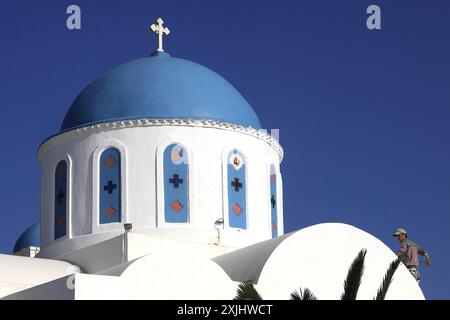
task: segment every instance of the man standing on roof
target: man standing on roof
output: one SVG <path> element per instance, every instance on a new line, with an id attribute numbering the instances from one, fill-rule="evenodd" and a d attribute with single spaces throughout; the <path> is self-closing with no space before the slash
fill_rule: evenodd
<path id="1" fill-rule="evenodd" d="M 427 266 L 431 266 L 431 261 L 428 253 L 421 248 L 414 242 L 408 239 L 406 230 L 402 228 L 398 228 L 393 235 L 395 238 L 396 236 L 400 243 L 400 248 L 396 253 L 398 257 L 402 257 L 402 261 L 419 284 L 420 280 L 420 274 L 418 270 L 419 266 L 419 259 L 418 255 L 421 255 L 425 257 Z"/>

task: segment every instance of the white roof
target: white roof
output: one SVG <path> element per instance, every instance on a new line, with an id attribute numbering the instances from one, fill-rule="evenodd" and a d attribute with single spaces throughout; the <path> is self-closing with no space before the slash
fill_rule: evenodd
<path id="1" fill-rule="evenodd" d="M 48 282 L 55 279 L 78 272 L 78 268 L 66 262 L 55 260 L 42 259 L 0 254 L 0 298 L 25 289 Z"/>
<path id="2" fill-rule="evenodd" d="M 327 223 L 313 226 L 294 232 L 281 238 L 277 238 L 242 249 L 213 259 L 217 263 L 225 270 L 232 280 L 237 281 L 253 280 L 257 283 L 256 287 L 264 299 L 289 299 L 290 293 L 296 290 L 308 288 L 321 300 L 330 300 L 339 299 L 343 291 L 343 285 L 350 265 L 361 249 L 366 248 L 365 269 L 357 299 L 373 299 L 391 262 L 396 259 L 396 255 L 384 243 L 364 231 L 349 225 L 337 223 Z M 424 299 L 421 289 L 404 265 L 401 264 L 394 275 L 394 278 L 385 299 Z"/>

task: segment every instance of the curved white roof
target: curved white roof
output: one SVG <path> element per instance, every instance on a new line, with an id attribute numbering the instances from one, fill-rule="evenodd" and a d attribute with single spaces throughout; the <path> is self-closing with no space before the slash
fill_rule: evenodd
<path id="1" fill-rule="evenodd" d="M 395 254 L 382 242 L 364 231 L 350 225 L 335 223 L 327 223 L 313 226 L 300 230 L 285 236 L 254 245 L 214 259 L 228 274 L 234 281 L 254 280 L 258 281 L 256 287 L 265 299 L 289 299 L 290 293 L 301 288 L 308 288 L 321 300 L 330 300 L 339 299 L 343 291 L 343 285 L 350 265 L 361 249 L 367 249 L 364 274 L 357 298 L 362 299 L 373 299 L 391 262 L 396 259 Z M 392 283 L 385 299 L 424 299 L 423 293 L 415 280 L 404 266 L 400 265 L 394 276 Z"/>

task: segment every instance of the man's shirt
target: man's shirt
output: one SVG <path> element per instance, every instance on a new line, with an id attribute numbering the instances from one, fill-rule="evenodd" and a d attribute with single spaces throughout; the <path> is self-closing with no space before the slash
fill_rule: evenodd
<path id="1" fill-rule="evenodd" d="M 411 240 L 405 239 L 400 244 L 400 248 L 398 252 L 396 253 L 402 253 L 403 255 L 402 261 L 405 265 L 407 267 L 416 267 L 416 269 L 419 265 L 419 258 L 418 256 L 419 254 L 423 256 L 427 253 L 422 249 L 415 243 Z"/>

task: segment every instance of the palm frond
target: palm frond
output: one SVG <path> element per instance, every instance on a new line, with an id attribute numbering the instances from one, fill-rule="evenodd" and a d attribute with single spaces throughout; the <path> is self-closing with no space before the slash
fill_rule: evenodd
<path id="1" fill-rule="evenodd" d="M 235 298 L 232 300 L 263 300 L 261 296 L 258 292 L 254 287 L 253 283 L 250 281 L 244 281 L 246 282 L 241 282 L 238 287 Z"/>
<path id="2" fill-rule="evenodd" d="M 388 291 L 389 287 L 392 282 L 393 276 L 398 268 L 402 260 L 402 257 L 398 257 L 396 260 L 392 261 L 383 279 L 383 281 L 380 287 L 374 300 L 385 300 L 386 295 Z"/>
<path id="3" fill-rule="evenodd" d="M 297 291 L 292 292 L 290 296 L 291 297 L 290 300 L 318 300 L 316 296 L 307 288 L 305 288 L 303 292 L 301 288 L 299 292 Z"/>
<path id="4" fill-rule="evenodd" d="M 357 295 L 361 282 L 362 277 L 364 270 L 364 262 L 367 251 L 366 249 L 362 249 L 352 263 L 348 272 L 346 279 L 344 283 L 344 291 L 341 297 L 341 300 L 356 300 Z"/>

